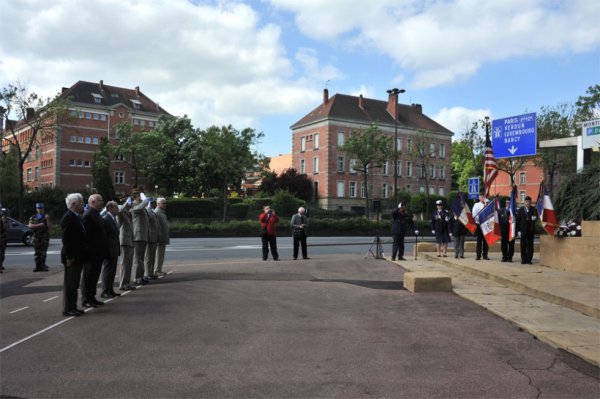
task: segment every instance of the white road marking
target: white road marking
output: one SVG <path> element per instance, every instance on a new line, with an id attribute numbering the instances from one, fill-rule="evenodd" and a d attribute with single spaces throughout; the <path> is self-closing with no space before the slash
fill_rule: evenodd
<path id="1" fill-rule="evenodd" d="M 16 313 L 18 312 L 26 309 L 30 307 L 29 306 L 25 306 L 25 307 L 20 308 L 10 312 L 10 314 Z"/>
<path id="2" fill-rule="evenodd" d="M 47 302 L 57 298 L 60 296 L 55 296 L 50 298 L 49 298 L 43 301 L 43 302 Z"/>
<path id="3" fill-rule="evenodd" d="M 0 348 L 0 353 L 1 353 L 11 348 L 28 340 L 49 330 L 60 325 L 69 320 L 73 318 L 75 316 L 71 316 L 54 324 L 39 331 L 31 335 L 13 343 L 1 349 Z"/>

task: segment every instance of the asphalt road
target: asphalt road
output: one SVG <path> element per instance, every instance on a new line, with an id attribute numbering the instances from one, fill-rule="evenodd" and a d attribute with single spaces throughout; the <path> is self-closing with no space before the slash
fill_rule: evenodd
<path id="1" fill-rule="evenodd" d="M 451 293 L 412 294 L 402 288 L 402 269 L 386 261 L 354 255 L 313 255 L 311 260 L 260 261 L 252 258 L 168 263 L 167 276 L 74 319 L 60 316 L 62 272 L 34 273 L 17 270 L 1 275 L 0 321 L 1 395 L 5 398 L 235 398 L 247 397 L 308 398 L 320 397 L 335 398 L 599 398 L 598 369 L 566 353 L 539 342 L 510 323 Z"/>

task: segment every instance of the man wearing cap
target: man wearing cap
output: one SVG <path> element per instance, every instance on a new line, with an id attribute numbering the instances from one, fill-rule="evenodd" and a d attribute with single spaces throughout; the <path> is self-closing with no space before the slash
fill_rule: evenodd
<path id="1" fill-rule="evenodd" d="M 480 225 L 478 215 L 484 208 L 488 201 L 484 193 L 479 195 L 479 202 L 475 203 L 472 209 L 472 215 L 475 221 L 477 226 L 476 233 L 477 240 L 476 245 L 476 260 L 480 260 L 482 256 L 484 260 L 489 260 L 488 256 L 488 252 L 489 248 L 482 231 Z"/>
<path id="2" fill-rule="evenodd" d="M 47 250 L 49 246 L 50 234 L 50 216 L 44 212 L 44 203 L 36 203 L 36 207 L 37 213 L 31 216 L 28 227 L 33 231 L 34 247 L 34 253 L 35 267 L 34 272 L 41 272 L 49 270 L 46 262 Z"/>
<path id="3" fill-rule="evenodd" d="M 443 209 L 443 202 L 440 200 L 436 200 L 436 209 L 432 216 L 432 232 L 435 236 L 436 241 L 437 257 L 447 257 L 447 249 L 449 238 L 449 231 L 450 215 L 447 210 Z"/>
<path id="4" fill-rule="evenodd" d="M 393 239 L 392 256 L 392 261 L 398 260 L 407 260 L 403 257 L 405 248 L 404 243 L 405 234 L 408 226 L 413 230 L 416 236 L 420 233 L 416 230 L 411 216 L 406 212 L 406 208 L 403 203 L 399 203 L 397 208 L 392 213 L 392 235 Z"/>
<path id="5" fill-rule="evenodd" d="M 501 230 L 501 244 L 502 258 L 501 262 L 511 262 L 514 254 L 514 240 L 509 240 L 510 221 L 509 220 L 510 214 L 509 210 L 510 206 L 510 198 L 507 198 L 505 202 L 505 207 L 501 208 L 498 212 L 498 216 Z"/>
<path id="6" fill-rule="evenodd" d="M 538 216 L 536 208 L 531 205 L 531 197 L 526 195 L 524 205 L 518 210 L 516 226 L 517 232 L 520 238 L 521 256 L 521 264 L 532 264 L 532 259 L 534 250 L 533 245 L 534 247 L 535 224 Z"/>

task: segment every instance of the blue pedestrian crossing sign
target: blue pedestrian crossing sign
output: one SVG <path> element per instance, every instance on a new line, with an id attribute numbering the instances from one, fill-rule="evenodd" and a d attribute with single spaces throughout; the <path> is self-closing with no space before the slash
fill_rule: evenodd
<path id="1" fill-rule="evenodd" d="M 479 184 L 480 180 L 479 177 L 468 178 L 468 197 L 471 199 L 477 199 L 479 196 Z"/>

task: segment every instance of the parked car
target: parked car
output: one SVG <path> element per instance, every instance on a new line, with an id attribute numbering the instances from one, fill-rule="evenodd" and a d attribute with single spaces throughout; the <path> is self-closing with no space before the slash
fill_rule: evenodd
<path id="1" fill-rule="evenodd" d="M 7 243 L 22 243 L 27 246 L 33 246 L 33 231 L 26 225 L 16 220 L 9 217 L 8 219 L 9 223 L 9 227 L 7 233 Z"/>

